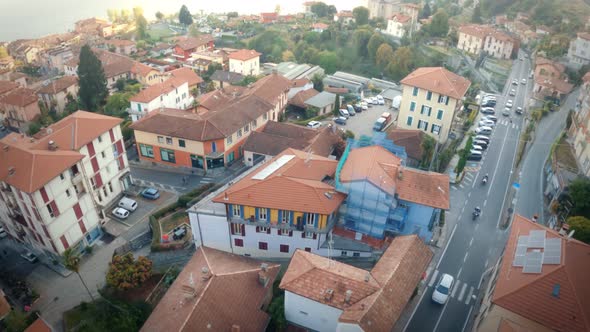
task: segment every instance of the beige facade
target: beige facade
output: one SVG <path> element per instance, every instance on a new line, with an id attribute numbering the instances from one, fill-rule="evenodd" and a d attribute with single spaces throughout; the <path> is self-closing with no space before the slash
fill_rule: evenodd
<path id="1" fill-rule="evenodd" d="M 68 102 L 68 95 L 70 95 L 74 100 L 77 99 L 79 87 L 78 84 L 75 84 L 63 90 L 59 91 L 55 93 L 38 93 L 39 98 L 40 98 L 48 109 L 54 109 L 58 113 L 62 113 L 65 109 Z"/>
<path id="2" fill-rule="evenodd" d="M 243 60 L 229 59 L 229 71 L 239 73 L 246 76 L 250 75 L 253 76 L 258 76 L 260 73 L 259 56 L 254 58 L 250 59 L 242 61 Z"/>
<path id="3" fill-rule="evenodd" d="M 463 32 L 459 31 L 459 34 L 457 48 L 466 52 L 469 53 L 478 55 L 483 48 L 484 41 L 484 37 L 470 34 Z"/>
<path id="4" fill-rule="evenodd" d="M 582 86 L 579 100 L 581 108 L 573 117 L 572 125 L 571 125 L 569 133 L 570 139 L 573 140 L 573 146 L 575 155 L 581 172 L 586 176 L 590 176 L 590 82 L 586 81 Z"/>
<path id="5" fill-rule="evenodd" d="M 482 25 L 469 24 L 459 27 L 458 32 L 458 37 L 457 48 L 471 54 L 479 55 L 482 51 L 493 57 L 501 59 L 510 59 L 512 55 L 515 51 L 517 46 L 516 40 L 505 33 L 493 27 Z"/>

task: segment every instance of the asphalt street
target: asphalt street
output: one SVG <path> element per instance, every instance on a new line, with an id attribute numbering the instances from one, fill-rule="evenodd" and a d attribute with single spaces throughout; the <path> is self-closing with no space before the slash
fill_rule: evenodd
<path id="1" fill-rule="evenodd" d="M 512 111 L 510 117 L 505 117 L 501 114 L 507 100 L 513 100 L 514 104 L 512 110 L 519 106 L 523 108 L 533 83 L 528 81 L 531 63 L 528 58 L 523 61 L 515 60 L 504 90 L 498 97 L 496 108 L 496 115 L 499 119 L 491 136 L 491 142 L 480 163 L 469 162 L 466 168 L 467 173 L 462 183 L 452 186 L 451 199 L 451 209 L 447 214 L 447 225 L 453 225 L 448 242 L 435 267 L 428 270 L 426 275 L 427 287 L 421 296 L 420 301 L 405 329 L 407 331 L 465 331 L 475 304 L 475 300 L 481 289 L 481 278 L 485 271 L 495 263 L 505 244 L 507 232 L 499 228 L 501 213 L 506 207 L 505 195 L 511 183 L 509 183 L 524 117 L 517 115 Z M 455 281 L 448 300 L 444 305 L 434 303 L 431 299 L 434 288 L 443 273 L 452 275 Z M 472 221 L 472 212 L 477 205 L 482 209 L 482 216 Z M 487 185 L 482 185 L 481 180 L 486 173 L 490 176 Z M 509 91 L 516 88 L 516 96 L 509 96 Z M 514 78 L 518 80 L 518 86 L 510 84 Z M 522 78 L 527 78 L 527 84 L 521 84 Z"/>

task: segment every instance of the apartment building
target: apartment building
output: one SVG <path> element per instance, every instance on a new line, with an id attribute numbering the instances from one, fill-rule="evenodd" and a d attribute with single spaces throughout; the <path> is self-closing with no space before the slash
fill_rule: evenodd
<path id="1" fill-rule="evenodd" d="M 4 114 L 4 119 L 8 125 L 16 130 L 27 131 L 29 122 L 40 116 L 41 112 L 38 103 L 38 97 L 33 90 L 25 88 L 18 88 L 0 97 L 0 112 Z"/>
<path id="2" fill-rule="evenodd" d="M 229 54 L 229 71 L 232 72 L 241 74 L 245 76 L 258 76 L 260 73 L 260 63 L 259 61 L 261 53 L 256 52 L 255 50 L 242 49 L 240 50 Z"/>
<path id="3" fill-rule="evenodd" d="M 367 0 L 367 7 L 369 11 L 369 18 L 373 19 L 374 18 L 384 18 L 386 19 L 391 17 L 394 13 L 399 12 L 403 1 L 397 0 Z"/>
<path id="4" fill-rule="evenodd" d="M 468 53 L 478 55 L 482 52 L 486 52 L 490 56 L 501 59 L 509 59 L 518 51 L 518 43 L 516 39 L 501 31 L 500 31 L 493 27 L 483 25 L 469 24 L 458 27 L 458 39 L 457 48 L 463 50 Z"/>
<path id="5" fill-rule="evenodd" d="M 546 97 L 557 99 L 561 98 L 573 91 L 574 85 L 568 82 L 568 78 L 565 72 L 565 66 L 542 57 L 535 57 L 535 63 L 534 76 L 533 97 L 538 99 L 545 100 Z"/>
<path id="6" fill-rule="evenodd" d="M 465 78 L 453 73 L 442 67 L 424 67 L 417 69 L 401 80 L 402 90 L 402 97 L 397 126 L 404 129 L 419 129 L 443 144 L 448 138 L 455 113 L 462 105 L 462 99 L 472 83 Z"/>
<path id="7" fill-rule="evenodd" d="M 129 113 L 133 122 L 137 121 L 153 111 L 164 108 L 170 108 L 183 110 L 193 106 L 194 99 L 189 90 L 188 82 L 183 78 L 172 77 L 161 83 L 149 86 L 141 91 L 137 94 L 129 99 L 130 105 Z"/>
<path id="8" fill-rule="evenodd" d="M 94 243 L 102 234 L 100 225 L 105 219 L 105 210 L 130 184 L 129 169 L 120 128 L 121 119 L 83 111 L 78 111 L 46 128 L 33 137 L 13 133 L 0 140 L 0 218 L 11 237 L 28 245 L 35 250 L 42 251 L 55 256 L 60 255 L 68 248 L 73 247 L 79 250 Z"/>
<path id="9" fill-rule="evenodd" d="M 38 90 L 37 91 L 37 95 L 44 104 L 47 109 L 59 113 L 63 112 L 69 100 L 77 100 L 79 87 L 78 82 L 78 78 L 74 76 L 64 76 L 49 83 Z"/>
<path id="10" fill-rule="evenodd" d="M 584 82 L 581 88 L 581 91 L 579 99 L 580 109 L 573 115 L 571 124 L 568 134 L 571 140 L 577 162 L 581 173 L 590 177 L 590 74 L 586 74 L 583 78 Z"/>
<path id="11" fill-rule="evenodd" d="M 406 33 L 409 29 L 412 23 L 412 17 L 399 13 L 395 13 L 387 22 L 387 27 L 385 33 L 397 38 L 402 38 Z"/>
<path id="12" fill-rule="evenodd" d="M 328 255 L 329 249 L 322 247 L 337 220 L 337 211 L 345 198 L 344 194 L 336 192 L 329 180 L 334 178 L 338 161 L 298 150 L 287 149 L 268 162 L 263 164 L 228 186 L 219 190 L 192 207 L 188 211 L 196 246 L 206 246 L 228 252 L 255 257 L 291 257 L 297 248 Z"/>
<path id="13" fill-rule="evenodd" d="M 585 65 L 590 64 L 590 33 L 584 32 L 578 32 L 576 38 L 571 40 L 570 43 L 567 55 L 568 62 L 568 66 L 578 69 Z"/>
<path id="14" fill-rule="evenodd" d="M 536 331 L 542 332 L 557 331 L 590 331 L 590 290 L 586 282 L 590 277 L 590 266 L 587 261 L 590 254 L 590 246 L 580 241 L 570 238 L 565 231 L 557 232 L 519 215 L 515 215 L 505 247 L 500 258 L 492 268 L 492 273 L 487 283 L 482 285 L 483 297 L 479 312 L 476 315 L 474 331 L 488 332 L 501 330 Z"/>

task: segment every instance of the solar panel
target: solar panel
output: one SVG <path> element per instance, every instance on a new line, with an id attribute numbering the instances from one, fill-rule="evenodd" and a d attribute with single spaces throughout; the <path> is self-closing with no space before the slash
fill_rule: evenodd
<path id="1" fill-rule="evenodd" d="M 252 179 L 257 180 L 263 180 L 279 169 L 295 157 L 294 155 L 283 155 L 278 159 L 274 161 L 256 174 L 252 178 Z"/>
<path id="2" fill-rule="evenodd" d="M 513 261 L 512 266 L 518 267 L 522 267 L 524 264 L 526 251 L 527 251 L 528 240 L 528 236 L 524 235 L 518 237 L 517 247 L 515 252 L 515 256 Z"/>
<path id="3" fill-rule="evenodd" d="M 542 269 L 543 253 L 539 251 L 534 251 L 532 252 L 528 252 L 525 256 L 525 260 L 524 267 L 522 272 L 525 273 L 541 273 Z"/>
<path id="4" fill-rule="evenodd" d="M 543 260 L 543 264 L 560 264 L 561 260 L 561 239 L 557 238 L 546 239 L 545 247 L 544 251 Z"/>
<path id="5" fill-rule="evenodd" d="M 528 244 L 528 248 L 544 248 L 545 244 L 545 239 L 546 231 L 544 230 L 532 230 L 534 231 L 530 231 L 529 235 Z"/>

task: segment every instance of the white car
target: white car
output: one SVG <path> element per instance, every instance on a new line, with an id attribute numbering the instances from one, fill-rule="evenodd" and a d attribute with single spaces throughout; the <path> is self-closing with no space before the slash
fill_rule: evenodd
<path id="1" fill-rule="evenodd" d="M 526 84 L 527 83 L 527 79 L 525 78 L 524 77 L 521 81 L 521 84 Z"/>
<path id="2" fill-rule="evenodd" d="M 505 107 L 510 108 L 512 108 L 513 104 L 513 101 L 512 100 L 508 100 L 505 105 Z"/>
<path id="3" fill-rule="evenodd" d="M 452 290 L 454 283 L 454 279 L 451 275 L 447 274 L 443 274 L 438 282 L 435 287 L 432 296 L 432 300 L 437 303 L 441 304 L 445 304 Z"/>
<path id="4" fill-rule="evenodd" d="M 321 127 L 321 122 L 317 121 L 310 121 L 309 123 L 308 121 L 307 127 L 309 128 L 316 129 Z"/>
<path id="5" fill-rule="evenodd" d="M 470 151 L 478 151 L 482 152 L 483 150 L 484 149 L 480 146 L 476 144 L 473 144 Z"/>
<path id="6" fill-rule="evenodd" d="M 479 122 L 479 127 L 493 127 L 495 126 L 495 122 L 491 120 L 483 119 L 480 121 Z"/>
<path id="7" fill-rule="evenodd" d="M 368 110 L 368 104 L 366 102 L 362 102 L 361 105 L 362 110 L 364 111 Z"/>
<path id="8" fill-rule="evenodd" d="M 128 210 L 118 207 L 112 211 L 112 214 L 116 217 L 121 219 L 125 219 L 128 217 L 130 212 Z"/>
<path id="9" fill-rule="evenodd" d="M 508 94 L 511 96 L 515 96 L 516 94 L 516 90 L 515 89 L 511 89 L 510 93 Z"/>
<path id="10" fill-rule="evenodd" d="M 482 120 L 489 120 L 495 122 L 497 122 L 498 118 L 496 116 L 492 115 L 487 115 L 483 117 Z"/>
<path id="11" fill-rule="evenodd" d="M 118 207 L 125 209 L 131 212 L 135 211 L 137 209 L 138 205 L 136 201 L 127 197 L 122 197 L 118 204 Z"/>

